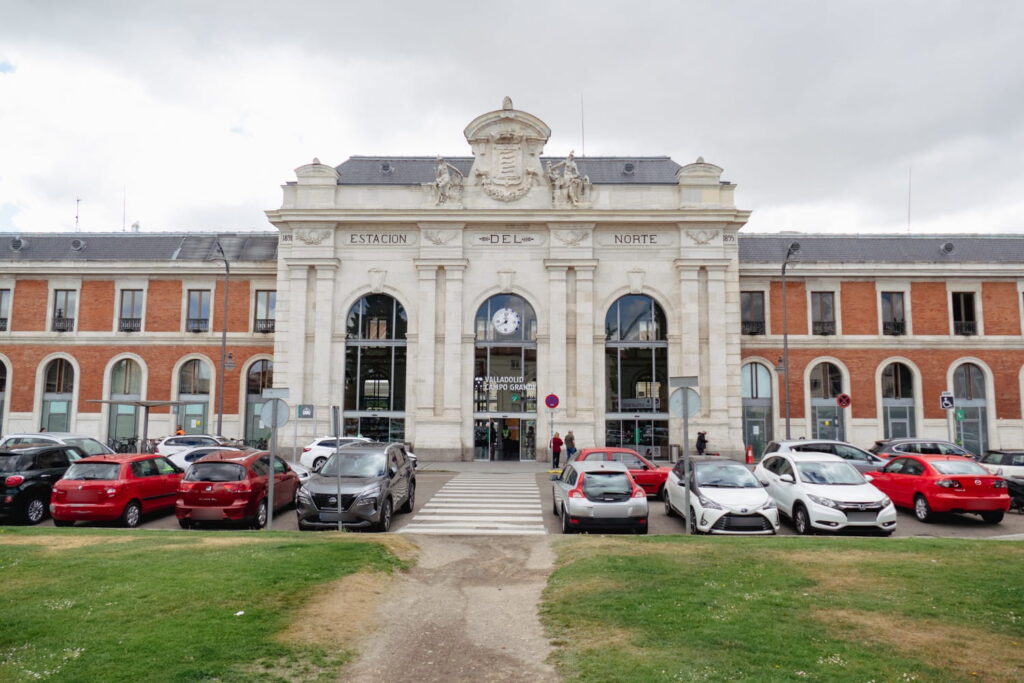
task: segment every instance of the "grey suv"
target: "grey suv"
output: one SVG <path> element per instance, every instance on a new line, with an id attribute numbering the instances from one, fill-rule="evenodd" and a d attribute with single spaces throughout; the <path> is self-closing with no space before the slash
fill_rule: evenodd
<path id="1" fill-rule="evenodd" d="M 402 444 L 398 444 L 372 443 L 347 446 L 342 452 L 330 456 L 320 469 L 314 472 L 297 491 L 295 501 L 299 530 L 337 528 L 339 513 L 344 526 L 354 528 L 372 528 L 379 531 L 389 531 L 394 511 L 409 512 L 413 510 L 416 486 L 414 464 L 407 455 Z"/>

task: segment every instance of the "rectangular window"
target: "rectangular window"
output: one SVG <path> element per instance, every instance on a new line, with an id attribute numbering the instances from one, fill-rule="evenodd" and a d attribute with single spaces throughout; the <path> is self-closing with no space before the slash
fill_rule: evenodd
<path id="1" fill-rule="evenodd" d="M 764 306 L 764 293 L 759 291 L 753 292 L 741 292 L 742 334 L 747 335 L 764 335 L 766 332 Z"/>
<path id="2" fill-rule="evenodd" d="M 59 332 L 74 331 L 76 309 L 76 290 L 55 290 L 52 330 Z"/>
<path id="3" fill-rule="evenodd" d="M 836 331 L 834 312 L 834 292 L 811 292 L 812 332 L 816 335 L 834 335 Z"/>
<path id="4" fill-rule="evenodd" d="M 254 331 L 260 333 L 271 333 L 275 331 L 276 309 L 276 291 L 272 290 L 257 290 L 256 293 L 254 323 Z"/>
<path id="5" fill-rule="evenodd" d="M 188 290 L 188 303 L 187 312 L 186 331 L 193 332 L 205 332 L 209 330 L 210 304 L 211 292 L 208 290 Z"/>
<path id="6" fill-rule="evenodd" d="M 139 332 L 141 328 L 143 297 L 143 290 L 133 289 L 126 289 L 121 291 L 121 298 L 120 311 L 118 325 L 118 330 L 124 332 Z"/>
<path id="7" fill-rule="evenodd" d="M 954 334 L 958 335 L 971 336 L 977 334 L 977 321 L 976 317 L 973 292 L 952 292 L 952 301 L 954 328 Z"/>
<path id="8" fill-rule="evenodd" d="M 10 289 L 0 289 L 0 331 L 4 331 L 8 330 L 8 324 L 10 308 Z"/>
<path id="9" fill-rule="evenodd" d="M 906 325 L 904 307 L 904 296 L 903 292 L 881 292 L 882 316 L 883 335 L 901 336 L 906 334 Z"/>

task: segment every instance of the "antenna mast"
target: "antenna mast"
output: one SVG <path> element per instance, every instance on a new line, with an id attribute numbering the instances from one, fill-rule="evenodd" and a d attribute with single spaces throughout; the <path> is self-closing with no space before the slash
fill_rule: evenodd
<path id="1" fill-rule="evenodd" d="M 581 127 L 581 156 L 586 156 L 585 151 L 585 126 L 584 111 L 583 96 L 581 92 L 580 99 Z"/>
<path id="2" fill-rule="evenodd" d="M 79 210 L 81 201 L 81 198 L 76 198 L 76 205 L 75 228 L 75 232 L 78 232 L 80 230 L 79 225 Z"/>

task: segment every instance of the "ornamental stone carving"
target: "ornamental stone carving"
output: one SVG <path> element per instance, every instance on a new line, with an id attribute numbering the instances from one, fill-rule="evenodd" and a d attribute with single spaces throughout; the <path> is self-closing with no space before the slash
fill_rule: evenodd
<path id="1" fill-rule="evenodd" d="M 304 244 L 312 246 L 320 245 L 330 237 L 332 231 L 326 230 L 305 229 L 307 230 L 296 230 L 294 234 L 297 239 Z"/>
<path id="2" fill-rule="evenodd" d="M 387 274 L 387 270 L 376 268 L 372 268 L 368 272 L 370 283 L 370 288 L 373 293 L 381 293 L 383 290 L 384 281 Z"/>
<path id="3" fill-rule="evenodd" d="M 718 231 L 716 230 L 704 229 L 706 230 L 691 230 L 687 231 L 687 234 L 694 243 L 698 245 L 706 245 L 712 242 L 718 235 Z"/>
<path id="4" fill-rule="evenodd" d="M 556 231 L 552 234 L 561 244 L 567 247 L 574 247 L 579 246 L 586 241 L 590 234 L 587 230 L 566 230 L 564 231 Z"/>
<path id="5" fill-rule="evenodd" d="M 443 246 L 448 244 L 456 237 L 457 233 L 455 230 L 426 230 L 422 233 L 425 240 L 430 243 L 437 246 Z"/>
<path id="6" fill-rule="evenodd" d="M 547 179 L 551 186 L 553 203 L 557 206 L 561 204 L 576 207 L 589 200 L 591 184 L 588 176 L 581 176 L 575 161 L 574 151 L 571 151 L 565 160 L 554 164 L 548 162 L 545 170 Z M 561 167 L 561 175 L 557 172 Z"/>
<path id="7" fill-rule="evenodd" d="M 435 180 L 432 185 L 434 192 L 435 204 L 439 205 L 451 202 L 455 203 L 460 202 L 464 183 L 464 177 L 460 170 L 438 155 L 435 173 Z"/>
<path id="8" fill-rule="evenodd" d="M 550 128 L 531 114 L 513 109 L 510 98 L 505 98 L 502 109 L 484 114 L 478 117 L 467 126 L 464 133 L 473 150 L 475 159 L 470 174 L 471 181 L 482 189 L 486 195 L 498 201 L 507 202 L 518 200 L 527 194 L 534 185 L 541 184 L 542 171 L 540 163 L 540 154 L 550 135 Z"/>

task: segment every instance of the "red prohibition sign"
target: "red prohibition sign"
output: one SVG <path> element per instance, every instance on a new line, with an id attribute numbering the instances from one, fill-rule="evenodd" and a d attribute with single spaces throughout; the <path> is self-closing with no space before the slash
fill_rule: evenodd
<path id="1" fill-rule="evenodd" d="M 545 405 L 550 409 L 555 409 L 559 404 L 559 399 L 557 395 L 553 394 L 550 394 L 545 397 Z"/>
<path id="2" fill-rule="evenodd" d="M 851 397 L 848 394 L 844 393 L 836 396 L 836 401 L 839 406 L 843 408 L 849 407 L 851 405 L 852 401 Z"/>

